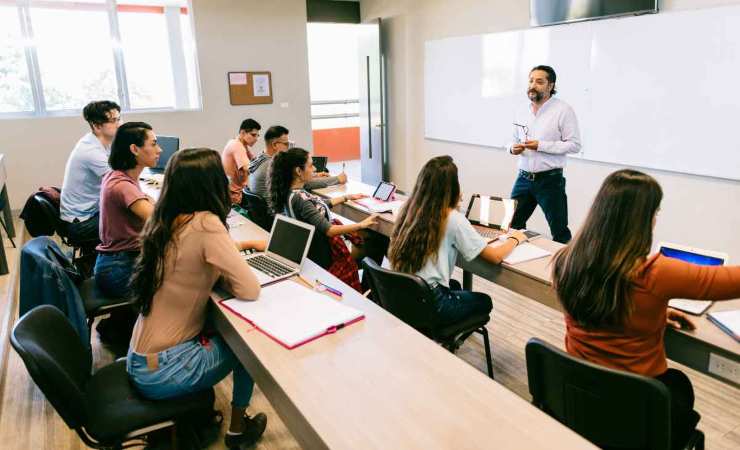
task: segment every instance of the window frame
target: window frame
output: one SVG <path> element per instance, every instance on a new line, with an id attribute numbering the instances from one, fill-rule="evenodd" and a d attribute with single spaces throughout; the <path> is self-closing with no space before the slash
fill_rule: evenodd
<path id="1" fill-rule="evenodd" d="M 187 60 L 180 17 L 183 8 L 187 9 L 187 15 L 194 43 L 197 42 L 193 15 L 192 0 L 187 0 L 187 6 L 161 6 L 168 29 L 168 43 L 170 50 L 170 66 L 173 76 L 173 86 L 175 94 L 175 106 L 168 107 L 131 108 L 130 96 L 126 68 L 125 57 L 121 43 L 118 13 L 118 0 L 104 0 L 103 5 L 107 13 L 112 44 L 111 49 L 113 58 L 118 98 L 114 99 L 121 107 L 122 113 L 147 113 L 189 111 L 203 111 L 202 89 L 199 68 L 199 61 L 196 44 L 193 49 L 194 68 L 193 73 L 196 81 L 192 84 L 197 91 L 194 97 L 197 101 L 196 105 L 188 106 L 190 99 L 189 86 L 191 85 L 190 74 L 187 70 Z M 77 116 L 81 110 L 72 108 L 49 111 L 46 106 L 40 68 L 31 19 L 31 0 L 15 0 L 24 43 L 24 52 L 33 100 L 33 111 L 0 112 L 0 119 L 60 117 Z"/>

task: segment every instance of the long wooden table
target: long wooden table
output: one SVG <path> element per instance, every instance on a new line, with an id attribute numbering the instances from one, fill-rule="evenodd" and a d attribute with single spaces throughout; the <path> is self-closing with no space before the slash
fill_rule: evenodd
<path id="1" fill-rule="evenodd" d="M 740 380 L 721 376 L 710 370 L 710 359 L 725 358 L 740 367 L 740 344 L 709 321 L 706 314 L 696 318 L 697 329 L 692 331 L 668 329 L 665 336 L 666 351 L 669 358 L 736 387 L 740 387 Z M 485 262 L 480 258 L 467 262 L 460 257 L 456 263 L 463 271 L 463 288 L 472 290 L 472 278 L 474 274 L 541 303 L 558 310 L 563 311 L 552 286 L 550 262 L 552 258 L 548 257 L 512 265 L 504 263 L 498 266 Z M 355 181 L 350 181 L 345 185 L 333 186 L 313 191 L 326 198 L 336 197 L 352 193 L 372 194 L 374 187 Z M 336 213 L 359 222 L 371 213 L 361 205 L 351 201 L 335 206 Z M 392 234 L 395 216 L 392 212 L 379 215 L 378 225 L 372 228 L 388 237 Z M 563 246 L 542 236 L 530 242 L 553 253 Z M 740 308 L 740 299 L 717 302 L 706 312 Z"/>
<path id="2" fill-rule="evenodd" d="M 318 279 L 343 291 L 343 303 L 364 311 L 365 319 L 339 331 L 292 350 L 287 350 L 217 303 L 218 295 L 214 294 L 216 326 L 300 444 L 307 449 L 337 448 L 370 449 L 421 449 L 536 448 L 559 449 L 594 448 L 590 443 L 385 311 L 310 261 L 306 261 L 301 274 L 309 280 Z M 267 232 L 245 219 L 236 219 L 242 224 L 231 228 L 231 236 L 238 240 L 266 238 Z"/>

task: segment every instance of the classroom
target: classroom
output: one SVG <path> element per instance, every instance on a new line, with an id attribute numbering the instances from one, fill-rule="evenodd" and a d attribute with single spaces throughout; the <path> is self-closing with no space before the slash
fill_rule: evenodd
<path id="1" fill-rule="evenodd" d="M 0 447 L 4 449 L 169 448 L 342 449 L 537 449 L 740 449 L 740 265 L 740 150 L 728 135 L 740 110 L 733 96 L 733 76 L 740 68 L 740 0 L 395 0 L 0 0 Z"/>

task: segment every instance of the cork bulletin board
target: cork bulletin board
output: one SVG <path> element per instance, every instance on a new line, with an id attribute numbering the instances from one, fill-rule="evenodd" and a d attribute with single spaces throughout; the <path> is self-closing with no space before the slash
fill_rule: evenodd
<path id="1" fill-rule="evenodd" d="M 243 71 L 245 72 L 228 72 L 227 78 L 231 105 L 273 104 L 273 96 L 271 80 L 271 73 L 268 71 L 252 72 Z"/>

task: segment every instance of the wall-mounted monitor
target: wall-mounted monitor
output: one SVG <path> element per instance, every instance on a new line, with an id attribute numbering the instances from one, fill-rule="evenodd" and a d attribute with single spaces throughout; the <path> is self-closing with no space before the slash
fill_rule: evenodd
<path id="1" fill-rule="evenodd" d="M 530 26 L 541 26 L 605 18 L 624 15 L 636 15 L 654 13 L 658 13 L 658 0 L 530 0 Z"/>

